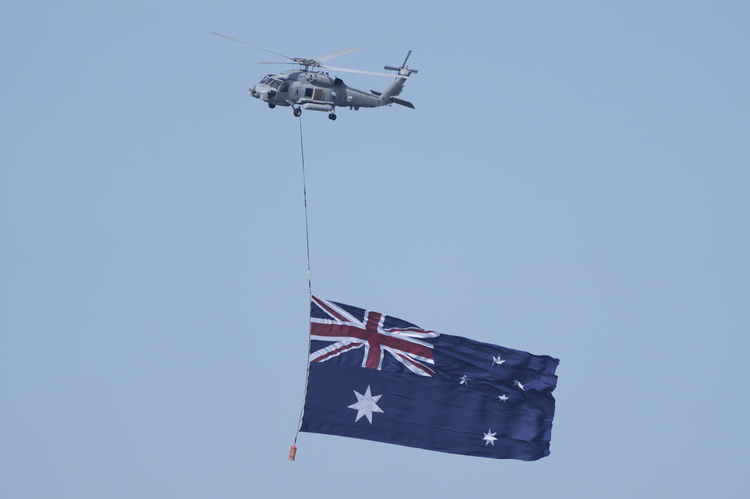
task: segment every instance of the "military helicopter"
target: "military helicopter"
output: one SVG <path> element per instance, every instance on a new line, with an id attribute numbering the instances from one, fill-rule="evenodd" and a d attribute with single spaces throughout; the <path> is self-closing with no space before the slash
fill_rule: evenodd
<path id="1" fill-rule="evenodd" d="M 291 69 L 265 76 L 258 84 L 249 88 L 249 95 L 264 101 L 272 109 L 277 106 L 292 107 L 294 116 L 300 117 L 303 109 L 315 111 L 329 112 L 328 118 L 336 121 L 335 107 L 348 107 L 355 110 L 364 107 L 376 107 L 395 104 L 414 109 L 413 104 L 397 97 L 402 91 L 406 80 L 414 73 L 418 73 L 417 69 L 409 69 L 406 63 L 412 51 L 408 52 L 401 67 L 385 66 L 384 69 L 397 72 L 396 78 L 383 92 L 358 90 L 348 86 L 339 77 L 332 77 L 326 72 L 316 69 L 321 68 L 337 71 L 383 76 L 392 76 L 392 74 L 348 69 L 329 66 L 322 63 L 360 49 L 350 48 L 316 59 L 306 59 L 286 56 L 218 33 L 209 33 L 256 48 L 290 60 L 291 62 L 270 62 L 257 64 L 299 64 L 300 69 Z"/>

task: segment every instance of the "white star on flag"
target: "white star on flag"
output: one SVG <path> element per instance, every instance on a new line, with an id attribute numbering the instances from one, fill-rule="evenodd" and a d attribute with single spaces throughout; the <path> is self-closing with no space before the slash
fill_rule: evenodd
<path id="1" fill-rule="evenodd" d="M 504 363 L 506 361 L 500 358 L 502 357 L 498 355 L 497 357 L 492 356 L 493 362 L 492 361 L 492 366 L 498 365 L 498 366 Z"/>
<path id="2" fill-rule="evenodd" d="M 505 402 L 510 398 L 507 395 L 503 394 L 498 396 L 501 401 Z"/>
<path id="3" fill-rule="evenodd" d="M 520 390 L 524 391 L 525 390 L 524 386 L 520 381 L 516 380 L 514 380 L 514 386 L 518 386 Z"/>
<path id="4" fill-rule="evenodd" d="M 355 422 L 359 421 L 364 415 L 368 420 L 372 425 L 372 413 L 375 412 L 383 413 L 384 411 L 377 406 L 376 404 L 382 395 L 372 396 L 369 384 L 364 395 L 363 395 L 354 390 L 354 392 L 358 400 L 358 402 L 347 407 L 351 409 L 357 410 L 358 412 Z"/>
<path id="5" fill-rule="evenodd" d="M 498 440 L 495 436 L 497 432 L 491 432 L 491 428 L 490 430 L 489 428 L 487 433 L 483 433 L 484 435 L 483 439 L 486 443 L 485 442 L 485 446 L 491 443 L 494 447 L 494 441 Z"/>

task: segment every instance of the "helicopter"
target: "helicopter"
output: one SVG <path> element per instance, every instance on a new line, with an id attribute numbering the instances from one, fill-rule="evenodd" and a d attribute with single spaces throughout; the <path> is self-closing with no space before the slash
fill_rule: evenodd
<path id="1" fill-rule="evenodd" d="M 414 109 L 414 105 L 397 97 L 402 91 L 407 79 L 419 70 L 409 69 L 406 64 L 412 51 L 409 50 L 403 63 L 400 67 L 385 66 L 384 69 L 397 72 L 396 78 L 383 92 L 358 90 L 348 86 L 340 78 L 331 76 L 320 68 L 337 71 L 383 76 L 392 76 L 392 74 L 349 69 L 329 66 L 323 63 L 360 49 L 353 47 L 315 59 L 309 59 L 290 57 L 217 33 L 209 33 L 256 48 L 290 60 L 291 62 L 263 62 L 257 64 L 299 64 L 300 68 L 286 70 L 279 73 L 264 76 L 259 83 L 249 88 L 249 95 L 267 103 L 271 110 L 277 106 L 292 107 L 295 118 L 301 116 L 303 109 L 314 111 L 329 112 L 329 120 L 336 120 L 335 107 L 347 107 L 354 110 L 396 104 Z"/>

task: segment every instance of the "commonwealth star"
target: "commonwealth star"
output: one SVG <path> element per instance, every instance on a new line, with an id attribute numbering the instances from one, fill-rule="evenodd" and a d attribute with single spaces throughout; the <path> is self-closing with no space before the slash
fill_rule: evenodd
<path id="1" fill-rule="evenodd" d="M 358 400 L 355 404 L 349 406 L 347 407 L 358 411 L 355 421 L 356 422 L 364 416 L 366 416 L 371 425 L 372 423 L 372 413 L 375 412 L 383 413 L 384 411 L 377 406 L 376 404 L 382 395 L 372 396 L 369 384 L 364 395 L 363 395 L 354 390 L 354 392 Z"/>
<path id="2" fill-rule="evenodd" d="M 494 447 L 494 441 L 498 440 L 495 436 L 497 432 L 491 432 L 490 428 L 487 433 L 484 433 L 484 436 L 482 440 L 486 441 L 485 446 L 491 443 Z"/>

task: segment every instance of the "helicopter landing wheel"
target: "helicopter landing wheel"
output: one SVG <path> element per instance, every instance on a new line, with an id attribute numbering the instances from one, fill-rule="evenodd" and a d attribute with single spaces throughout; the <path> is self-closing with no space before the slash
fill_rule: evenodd
<path id="1" fill-rule="evenodd" d="M 302 109 L 300 108 L 294 108 L 293 111 L 294 116 L 296 117 L 300 117 L 302 113 Z"/>
<path id="2" fill-rule="evenodd" d="M 336 114 L 332 113 L 330 113 L 329 116 L 328 116 L 330 120 L 335 121 L 337 117 Z"/>
<path id="3" fill-rule="evenodd" d="M 268 103 L 268 107 L 271 109 L 274 109 L 276 106 L 276 104 L 274 103 Z"/>

